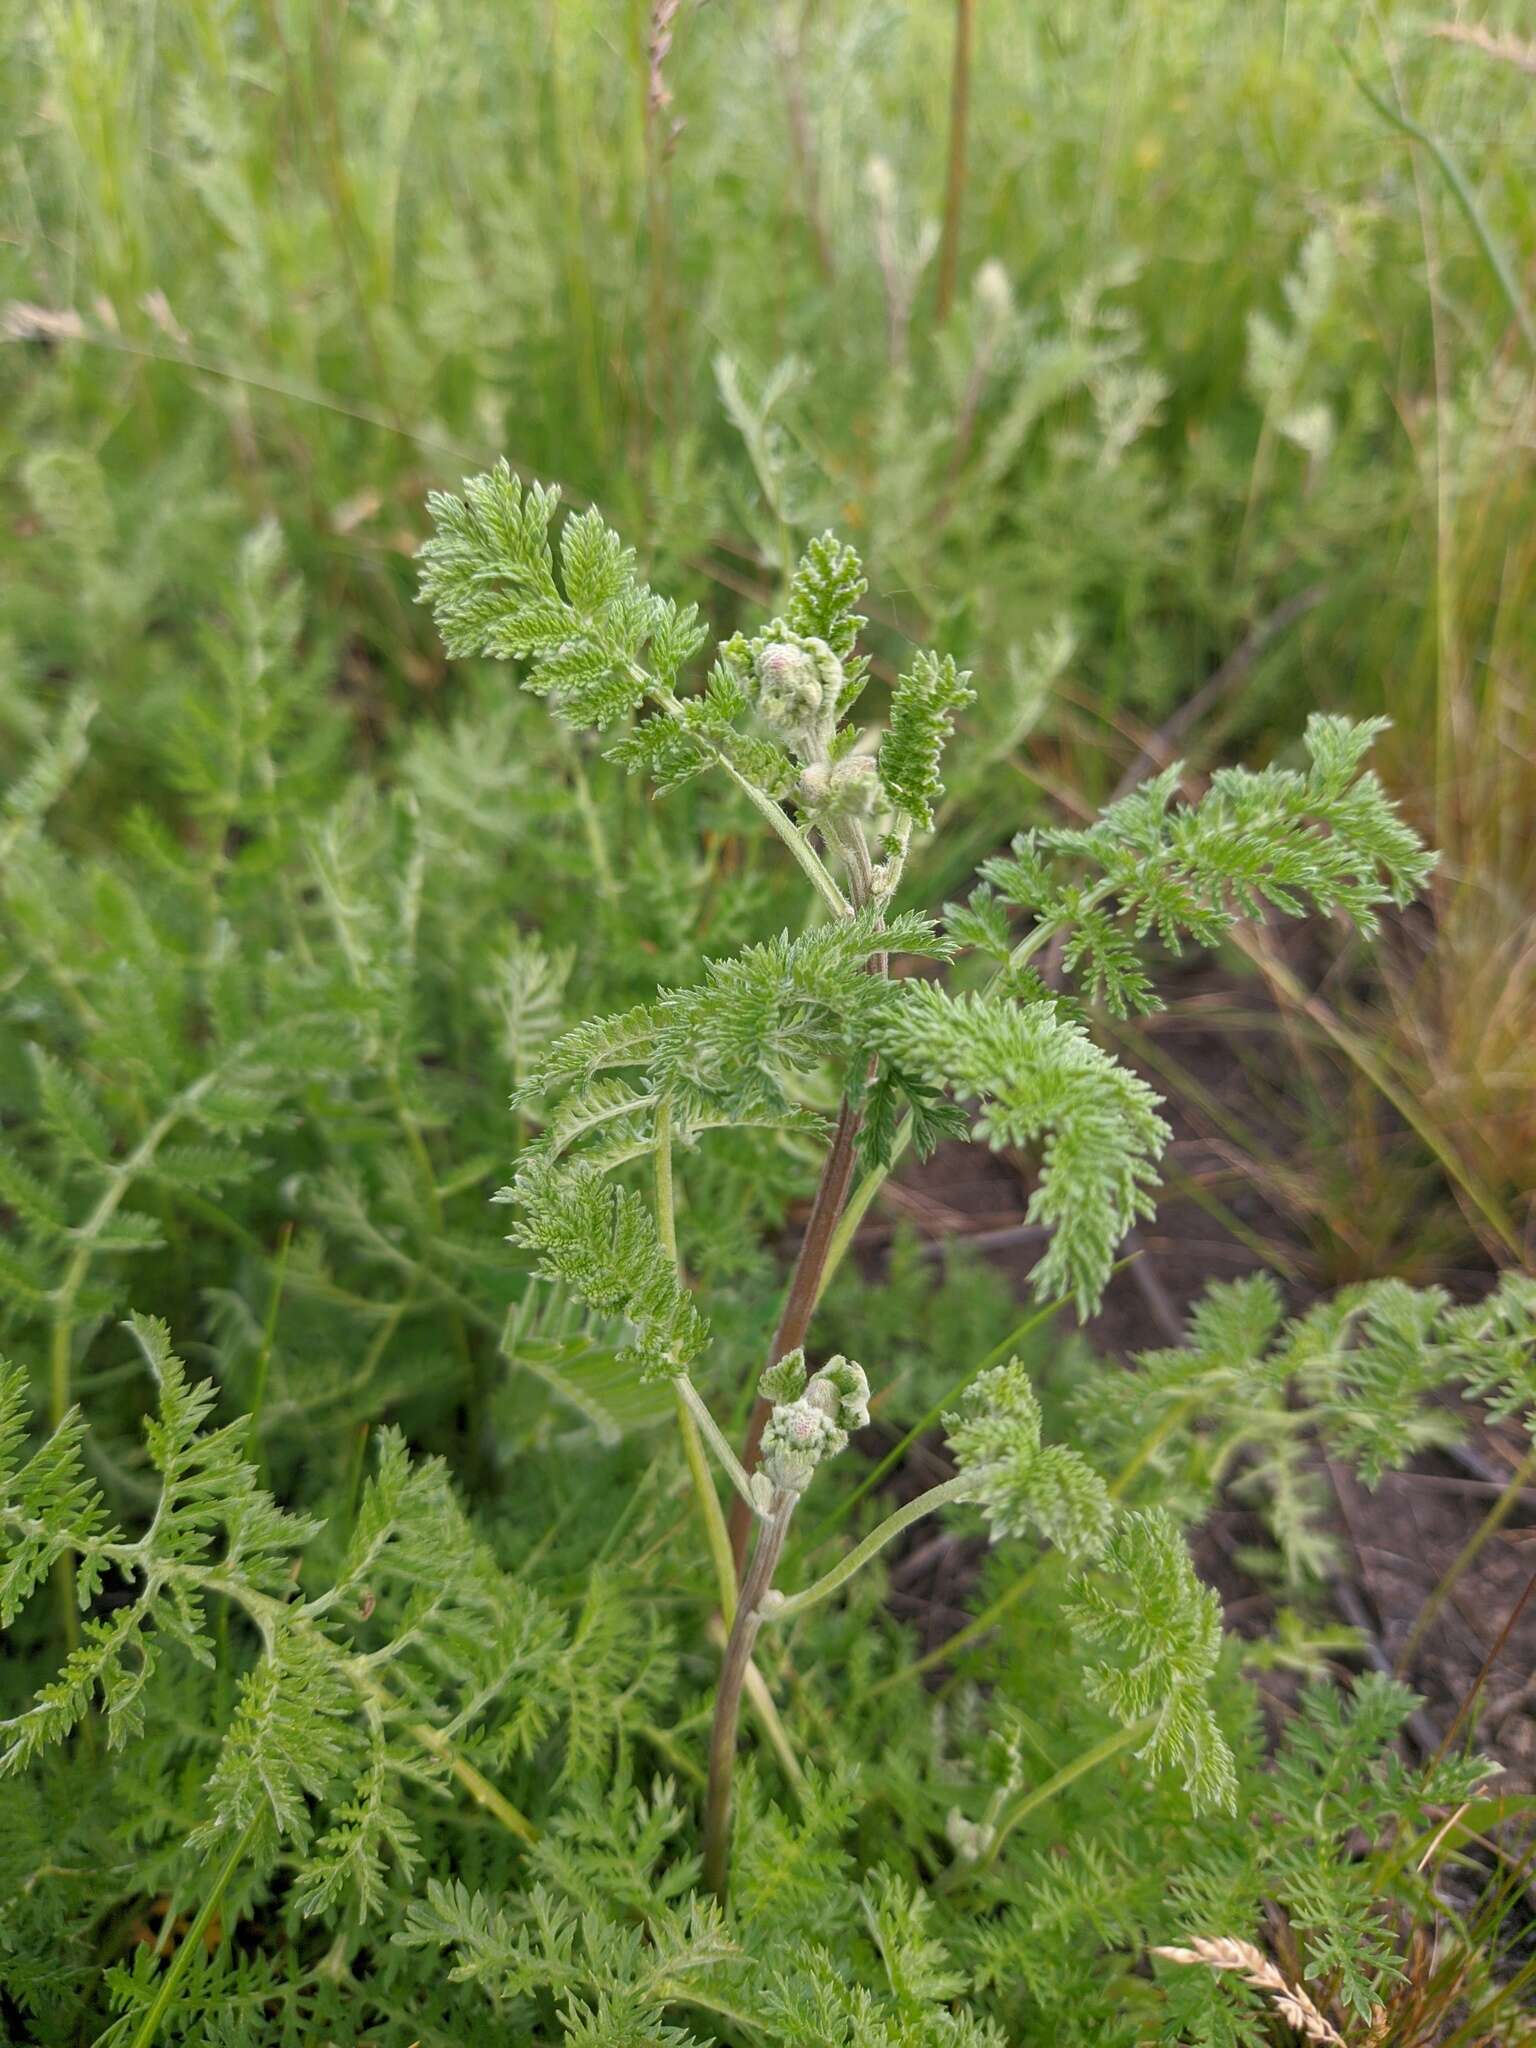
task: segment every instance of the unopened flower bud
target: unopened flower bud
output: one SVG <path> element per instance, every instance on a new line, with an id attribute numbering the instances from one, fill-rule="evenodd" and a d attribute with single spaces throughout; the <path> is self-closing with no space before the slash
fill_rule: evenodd
<path id="1" fill-rule="evenodd" d="M 878 770 L 871 757 L 854 755 L 833 763 L 813 762 L 801 773 L 796 789 L 797 798 L 805 808 L 825 818 L 866 818 L 873 814 L 879 795 Z"/>
<path id="2" fill-rule="evenodd" d="M 804 1491 L 817 1465 L 827 1456 L 836 1454 L 848 1443 L 846 1434 L 818 1402 L 804 1398 L 776 1407 L 764 1429 L 761 1445 L 761 1468 L 776 1488 L 797 1494 Z"/>
<path id="3" fill-rule="evenodd" d="M 844 681 L 841 662 L 826 642 L 811 636 L 768 641 L 756 655 L 753 667 L 759 713 L 769 725 L 778 729 L 803 759 L 821 760 L 830 746 Z"/>
<path id="4" fill-rule="evenodd" d="M 823 686 L 814 655 L 808 649 L 788 642 L 772 642 L 759 653 L 755 666 L 759 692 L 757 704 L 765 720 L 785 728 L 797 728 L 813 723 L 823 704 Z"/>
<path id="5" fill-rule="evenodd" d="M 847 1432 L 867 1426 L 869 1419 L 867 1376 L 860 1365 L 838 1353 L 824 1365 L 811 1380 L 806 1390 L 805 1398 L 814 1401 Z"/>
<path id="6" fill-rule="evenodd" d="M 867 817 L 874 811 L 879 792 L 878 772 L 875 759 L 864 755 L 851 755 L 835 763 L 829 772 L 828 805 L 845 815 Z"/>

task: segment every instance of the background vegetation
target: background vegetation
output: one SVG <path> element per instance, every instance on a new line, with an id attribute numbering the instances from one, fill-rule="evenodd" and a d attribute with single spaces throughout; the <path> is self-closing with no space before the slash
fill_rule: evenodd
<path id="1" fill-rule="evenodd" d="M 950 1906 L 937 1955 L 923 1894 L 955 1798 L 1063 1766 L 1080 1731 L 1039 1700 L 1075 1656 L 1051 1604 L 945 1664 L 940 1706 L 916 1708 L 915 1665 L 1008 1585 L 971 1550 L 818 1621 L 817 1649 L 776 1674 L 817 1789 L 797 1807 L 764 1750 L 743 1794 L 753 1848 L 732 1938 L 756 1960 L 796 1943 L 787 1986 L 741 2017 L 722 1931 L 685 1918 L 710 1581 L 662 1403 L 535 1290 L 485 1205 L 525 1131 L 505 1106 L 555 1032 L 803 917 L 802 891 L 728 791 L 695 786 L 659 806 L 487 665 L 449 664 L 414 588 L 426 493 L 500 456 L 601 505 L 657 584 L 727 632 L 774 610 L 804 538 L 832 525 L 865 557 L 875 710 L 915 640 L 972 669 L 938 834 L 913 857 L 923 903 L 954 897 L 1019 828 L 1079 821 L 1152 767 L 1291 757 L 1309 710 L 1390 715 L 1380 771 L 1441 860 L 1430 894 L 1377 944 L 1246 926 L 1218 969 L 1188 970 L 1168 1021 L 1106 1029 L 1174 1104 L 1176 1227 L 1150 1231 L 1103 1324 L 1028 1338 L 1054 1420 L 1107 1402 L 1124 1354 L 1170 1343 L 1203 1280 L 1271 1266 L 1293 1311 L 1336 1285 L 1397 1277 L 1471 1301 L 1530 1265 L 1536 1222 L 1536 294 L 1535 57 L 1520 19 L 1386 4 L 694 5 L 8 0 L 0 8 L 0 564 L 0 1107 L 8 1149 L 0 1286 L 40 1422 L 84 1404 L 88 1468 L 128 1523 L 154 1499 L 139 1429 L 154 1389 L 126 1312 L 160 1315 L 281 1501 L 324 1524 L 313 1570 L 344 1586 L 382 1427 L 448 1456 L 476 1517 L 431 1541 L 539 1580 L 525 1693 L 403 1761 L 444 1669 L 403 1677 L 389 1769 L 448 1772 L 459 1801 L 422 1798 L 367 1924 L 347 1905 L 320 1941 L 234 1819 L 224 1842 L 202 1798 L 243 1652 L 215 1636 L 217 1698 L 169 1657 L 146 1682 L 134 1779 L 97 1739 L 5 1788 L 0 2019 L 20 2039 L 557 2038 L 942 2039 L 960 1989 L 1007 2040 L 1262 2038 L 1273 2008 L 1200 1969 L 1145 1964 L 1148 1944 L 1251 1932 L 1260 1897 L 1301 1925 L 1359 1928 L 1406 1867 L 1404 1806 L 1362 1864 L 1353 1792 L 1332 1817 L 1325 1898 L 1159 1786 L 1074 1792 L 1082 1813 L 1020 1830 L 982 1937 Z M 1516 1683 L 1524 1560 L 1482 1515 L 1519 1523 L 1530 1455 L 1521 1431 L 1480 1425 L 1456 1464 L 1419 1463 L 1468 1513 L 1434 1535 L 1455 1576 L 1371 1580 L 1373 1497 L 1336 1473 L 1340 1507 L 1292 1512 L 1290 1464 L 1199 1444 L 1163 1475 L 1226 1599 L 1271 1673 L 1268 1730 L 1229 1643 L 1226 1730 L 1253 1785 L 1285 1720 L 1279 1805 L 1312 1816 L 1339 1713 L 1361 1714 L 1360 1771 L 1409 1709 L 1383 1693 L 1295 1708 L 1293 1675 L 1376 1654 L 1430 1693 L 1421 1761 L 1483 1729 L 1515 1797 L 1534 1768 Z M 820 1332 L 889 1374 L 874 1451 L 921 1461 L 936 1407 L 1019 1323 L 1020 1181 L 940 1157 L 873 1211 Z M 1438 1894 L 1371 1936 L 1405 1981 L 1353 1979 L 1343 1945 L 1317 1965 L 1336 2021 L 1394 2040 L 1500 2038 L 1521 2004 L 1523 1851 L 1483 1844 L 1476 1810 Z M 723 1342 L 755 1357 L 809 1184 L 806 1153 L 742 1144 L 690 1164 L 684 1262 L 733 1306 Z M 6 1715 L 56 1666 L 66 1625 L 42 1599 L 10 1638 Z M 526 1922 L 424 1891 L 426 1870 L 495 1902 L 547 1888 L 535 1968 Z M 1492 1615 L 1469 1656 L 1442 1627 L 1474 1583 Z M 533 1846 L 464 1793 L 476 1776 L 538 1828 Z M 408 1559 L 376 1625 L 410 1636 Z M 1030 1703 L 1001 1736 L 977 1686 Z M 848 1714 L 816 1675 L 832 1661 L 862 1704 Z M 418 1948 L 453 1942 L 461 1985 Z M 847 1775 L 878 1752 L 881 1796 Z"/>

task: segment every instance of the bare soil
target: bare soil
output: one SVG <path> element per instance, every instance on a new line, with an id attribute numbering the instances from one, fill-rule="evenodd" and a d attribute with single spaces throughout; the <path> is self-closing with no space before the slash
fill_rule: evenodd
<path id="1" fill-rule="evenodd" d="M 1086 1333 L 1099 1349 L 1128 1362 L 1140 1351 L 1178 1341 L 1187 1308 L 1210 1281 L 1264 1268 L 1277 1274 L 1292 1312 L 1346 1281 L 1388 1275 L 1444 1285 L 1458 1298 L 1476 1298 L 1497 1276 L 1408 1131 L 1273 1007 L 1259 978 L 1244 968 L 1205 963 L 1176 977 L 1174 1003 L 1147 1031 L 1120 1036 L 1115 1049 L 1160 1089 L 1174 1133 L 1164 1198 Z M 1364 1660 L 1404 1676 L 1424 1700 L 1408 1734 L 1422 1752 L 1474 1725 L 1479 1746 L 1502 1768 L 1499 1792 L 1536 1791 L 1536 1485 L 1524 1492 L 1503 1526 L 1458 1574 L 1452 1592 L 1414 1639 L 1423 1608 L 1476 1534 L 1527 1446 L 1512 1424 L 1473 1428 L 1455 1453 L 1428 1452 L 1369 1492 L 1344 1471 L 1329 1468 L 1343 1571 L 1327 1591 L 1339 1616 L 1365 1635 Z M 1009 1276 L 1023 1298 L 1041 1238 L 1023 1221 L 1033 1179 L 1028 1161 L 956 1143 L 896 1175 L 860 1239 L 871 1258 L 900 1216 L 932 1243 L 935 1258 L 963 1239 Z M 931 1649 L 962 1624 L 981 1545 L 920 1532 L 892 1568 L 892 1601 Z M 1258 1637 L 1274 1619 L 1274 1587 L 1245 1569 L 1242 1555 L 1265 1542 L 1260 1521 L 1229 1498 L 1196 1536 L 1197 1564 L 1222 1596 L 1229 1628 Z M 920 1445 L 892 1485 L 905 1496 L 943 1476 L 932 1449 Z"/>

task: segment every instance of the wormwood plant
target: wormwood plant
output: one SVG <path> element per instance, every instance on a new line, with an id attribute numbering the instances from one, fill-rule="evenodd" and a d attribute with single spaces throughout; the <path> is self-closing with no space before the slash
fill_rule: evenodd
<path id="1" fill-rule="evenodd" d="M 1122 1015 L 1156 1006 L 1146 942 L 1214 944 L 1241 915 L 1346 912 L 1368 931 L 1382 903 L 1409 901 L 1431 863 L 1362 761 L 1378 726 L 1316 715 L 1307 725 L 1307 769 L 1224 770 L 1199 805 L 1177 803 L 1177 767 L 1112 806 L 1090 828 L 1024 834 L 942 922 L 896 903 L 914 834 L 932 827 L 945 741 L 973 691 L 950 658 L 920 653 L 897 681 L 883 730 L 852 719 L 866 682 L 856 606 L 866 587 L 856 556 L 829 534 L 812 543 L 795 572 L 783 616 L 722 644 L 699 689 L 685 675 L 705 640 L 695 615 L 654 594 L 596 510 L 571 518 L 552 541 L 557 493 L 520 484 L 505 464 L 453 496 L 435 495 L 421 583 L 451 653 L 509 657 L 564 724 L 610 733 L 609 756 L 666 790 L 719 771 L 748 798 L 808 879 L 813 905 L 804 929 L 712 963 L 703 982 L 579 1026 L 554 1042 L 517 1099 L 544 1105 L 544 1128 L 507 1189 L 515 1243 L 537 1254 L 539 1274 L 631 1328 L 626 1355 L 642 1377 L 671 1380 L 730 1624 L 711 1731 L 703 1868 L 706 1884 L 725 1897 L 739 1709 L 758 1636 L 826 1600 L 915 1520 L 955 1503 L 979 1507 L 993 1540 L 1044 1539 L 1082 1568 L 1072 1596 L 1086 1690 L 1120 1725 L 1102 1754 L 1133 1747 L 1149 1768 L 1177 1767 L 1197 1805 L 1230 1805 L 1235 1767 L 1205 1692 L 1220 1650 L 1219 1610 L 1164 1511 L 1126 1511 L 1076 1448 L 1044 1442 L 1039 1402 L 1017 1358 L 977 1376 L 946 1423 L 956 1475 L 891 1514 L 820 1578 L 789 1593 L 774 1584 L 793 1518 L 818 1471 L 870 1417 L 867 1371 L 839 1354 L 812 1372 L 804 1348 L 813 1311 L 856 1217 L 899 1152 L 960 1132 L 1032 1151 L 1039 1165 L 1028 1217 L 1047 1233 L 1034 1290 L 1092 1312 L 1125 1232 L 1150 1209 L 1167 1131 L 1151 1089 L 1098 1047 L 1084 1018 L 1091 1002 Z M 822 1100 L 838 1103 L 808 1223 L 738 1459 L 694 1380 L 710 1329 L 678 1263 L 677 1173 L 716 1127 L 803 1133 Z M 699 1444 L 713 1451 L 755 1536 L 741 1586 Z M 1048 987 L 1039 963 L 1052 947 L 1068 992 Z M 646 1161 L 650 1201 L 622 1175 Z"/>
<path id="2" fill-rule="evenodd" d="M 1235 1474 L 1266 1507 L 1293 1582 L 1324 1563 L 1305 1455 L 1315 1439 L 1369 1477 L 1446 1428 L 1445 1385 L 1510 1414 L 1536 1408 L 1536 1300 L 1518 1279 L 1477 1305 L 1377 1282 L 1287 1323 L 1267 1282 L 1210 1291 L 1181 1345 L 1113 1371 L 1043 1335 L 1065 1306 L 1098 1300 L 1127 1226 L 1151 1204 L 1165 1132 L 1154 1096 L 1096 1044 L 1094 1011 L 1154 1004 L 1156 960 L 1259 907 L 1372 915 L 1421 881 L 1427 861 L 1362 763 L 1370 731 L 1314 720 L 1304 766 L 1222 774 L 1197 806 L 1160 780 L 1082 831 L 1026 833 L 938 916 L 913 905 L 911 854 L 939 815 L 942 753 L 972 685 L 944 659 L 915 657 L 878 728 L 858 726 L 860 567 L 835 540 L 813 542 L 773 623 L 703 656 L 700 622 L 651 593 L 614 535 L 500 470 L 435 503 L 422 580 L 455 651 L 509 656 L 555 718 L 482 671 L 464 717 L 392 752 L 393 792 L 338 778 L 339 720 L 305 701 L 327 650 L 304 646 L 272 529 L 245 547 L 201 665 L 166 681 L 137 724 L 156 807 L 89 841 L 105 710 L 71 699 L 4 796 L 0 1305 L 18 1363 L 0 1374 L 0 1773 L 0 2030 L 48 2043 L 571 2042 L 1265 2042 L 1275 2007 L 1233 1975 L 1157 1955 L 1286 1928 L 1281 1977 L 1344 2027 L 1394 1999 L 1419 1861 L 1480 1825 L 1475 1758 L 1404 1770 L 1392 1746 L 1412 1700 L 1386 1680 L 1309 1690 L 1273 1755 L 1183 1535 Z M 903 1152 L 970 1132 L 1035 1161 L 1036 1302 L 1027 1315 L 974 1269 L 937 1286 L 901 1251 L 877 1288 L 844 1262 L 857 1223 Z M 883 1596 L 892 1541 L 938 1510 L 991 1538 L 975 1610 L 921 1657 Z M 881 1518 L 880 1480 L 942 1420 L 948 1445 L 934 1485 Z M 768 1242 L 813 1181 L 812 1210 L 781 1302 Z M 484 1227 L 512 1095 L 511 1244 Z M 863 1473 L 849 1442 L 876 1408 L 906 1434 Z"/>

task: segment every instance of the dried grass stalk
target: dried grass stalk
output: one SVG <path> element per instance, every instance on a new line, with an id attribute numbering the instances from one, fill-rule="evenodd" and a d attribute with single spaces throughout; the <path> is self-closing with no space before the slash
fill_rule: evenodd
<path id="1" fill-rule="evenodd" d="M 1265 1993 L 1289 2024 L 1308 2039 L 1344 2048 L 1343 2038 L 1318 2009 L 1303 1988 L 1289 1984 L 1277 1967 L 1254 1944 L 1232 1937 L 1200 1938 L 1195 1938 L 1189 1948 L 1157 1946 L 1150 1952 L 1167 1960 L 1241 1974 L 1244 1981 Z"/>

